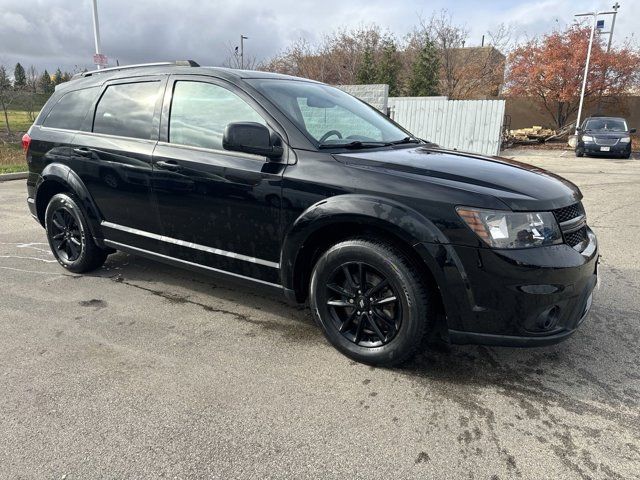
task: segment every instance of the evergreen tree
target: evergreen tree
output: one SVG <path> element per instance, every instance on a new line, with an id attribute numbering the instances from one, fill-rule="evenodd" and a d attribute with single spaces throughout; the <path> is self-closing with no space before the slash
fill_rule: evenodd
<path id="1" fill-rule="evenodd" d="M 438 49 L 433 41 L 427 38 L 418 53 L 418 55 L 412 66 L 409 81 L 409 96 L 435 96 L 439 94 L 438 86 L 439 82 L 440 60 Z"/>
<path id="2" fill-rule="evenodd" d="M 60 68 L 57 68 L 57 69 L 54 75 L 53 80 L 54 85 L 58 85 L 63 82 L 63 76 L 62 72 Z"/>
<path id="3" fill-rule="evenodd" d="M 398 56 L 397 48 L 393 39 L 386 39 L 383 44 L 381 58 L 376 69 L 376 83 L 383 83 L 389 85 L 389 96 L 397 96 L 399 92 L 398 85 L 398 77 L 401 67 Z"/>
<path id="4" fill-rule="evenodd" d="M 0 91 L 5 91 L 11 88 L 12 85 L 5 68 L 3 65 L 0 65 Z"/>
<path id="5" fill-rule="evenodd" d="M 40 79 L 40 87 L 43 93 L 48 94 L 49 94 L 53 93 L 55 85 L 53 83 L 51 79 L 51 77 L 47 70 L 45 69 Z"/>
<path id="6" fill-rule="evenodd" d="M 20 63 L 17 63 L 14 70 L 14 88 L 18 89 L 22 89 L 26 87 L 26 74 L 24 69 Z"/>
<path id="7" fill-rule="evenodd" d="M 371 46 L 366 46 L 364 52 L 362 60 L 356 73 L 356 79 L 358 84 L 371 84 L 375 82 L 376 76 L 376 72 L 373 55 L 373 51 Z"/>

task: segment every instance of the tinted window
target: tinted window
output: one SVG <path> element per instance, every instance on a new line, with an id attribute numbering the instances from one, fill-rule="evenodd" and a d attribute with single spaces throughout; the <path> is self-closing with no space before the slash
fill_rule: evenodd
<path id="1" fill-rule="evenodd" d="M 150 139 L 152 132 L 152 123 L 155 106 L 159 93 L 160 82 L 145 82 L 113 85 L 108 87 L 100 100 L 96 109 L 93 131 L 99 133 L 145 139 Z"/>
<path id="2" fill-rule="evenodd" d="M 290 80 L 260 79 L 246 80 L 279 107 L 279 109 L 303 130 L 307 131 L 315 140 L 326 145 L 337 145 L 346 144 L 356 141 L 380 141 L 384 142 L 401 140 L 408 135 L 379 112 L 339 89 L 318 83 Z"/>
<path id="3" fill-rule="evenodd" d="M 228 123 L 243 121 L 257 122 L 266 125 L 265 121 L 254 109 L 238 96 L 224 88 L 213 84 L 189 81 L 176 82 L 173 94 L 169 126 L 169 142 L 179 144 L 221 150 L 223 132 Z"/>
<path id="4" fill-rule="evenodd" d="M 628 130 L 627 126 L 625 121 L 621 119 L 611 118 L 596 118 L 587 120 L 584 130 L 597 131 L 624 132 Z"/>
<path id="5" fill-rule="evenodd" d="M 47 127 L 74 130 L 79 130 L 84 119 L 88 111 L 96 96 L 98 89 L 95 87 L 74 91 L 64 94 L 49 113 L 43 122 L 43 126 Z"/>

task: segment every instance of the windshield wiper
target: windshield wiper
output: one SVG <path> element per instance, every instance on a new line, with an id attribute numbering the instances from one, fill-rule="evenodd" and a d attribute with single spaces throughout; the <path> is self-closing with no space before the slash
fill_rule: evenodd
<path id="1" fill-rule="evenodd" d="M 391 145 L 395 145 L 411 143 L 421 143 L 421 140 L 417 138 L 411 137 L 406 137 L 400 140 L 389 142 Z"/>
<path id="2" fill-rule="evenodd" d="M 389 142 L 365 141 L 357 141 L 353 141 L 349 143 L 322 143 L 317 147 L 321 149 L 336 148 L 361 149 L 362 148 L 372 148 L 393 145 Z"/>

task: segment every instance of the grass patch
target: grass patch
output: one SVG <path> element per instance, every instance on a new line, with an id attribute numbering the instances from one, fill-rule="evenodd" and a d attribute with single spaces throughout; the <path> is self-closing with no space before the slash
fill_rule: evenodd
<path id="1" fill-rule="evenodd" d="M 21 144 L 13 143 L 0 143 L 0 174 L 5 173 L 25 172 L 29 170 L 26 162 L 25 156 L 22 150 Z"/>
<path id="2" fill-rule="evenodd" d="M 26 163 L 23 165 L 0 165 L 0 174 L 17 173 L 27 172 L 28 170 Z"/>
<path id="3" fill-rule="evenodd" d="M 25 132 L 29 129 L 33 122 L 29 117 L 29 113 L 25 111 L 13 110 L 9 110 L 8 113 L 9 124 L 10 128 L 13 133 L 21 132 Z M 5 120 L 4 116 L 0 111 L 0 131 L 6 131 Z"/>

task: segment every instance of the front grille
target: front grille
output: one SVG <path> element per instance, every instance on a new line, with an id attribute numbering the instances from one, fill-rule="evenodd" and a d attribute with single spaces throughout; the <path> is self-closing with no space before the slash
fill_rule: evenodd
<path id="1" fill-rule="evenodd" d="M 565 234 L 565 241 L 569 246 L 574 247 L 585 241 L 587 238 L 587 232 L 586 227 L 583 227 L 578 230 L 574 232 L 569 234 Z"/>
<path id="2" fill-rule="evenodd" d="M 604 146 L 613 146 L 617 144 L 619 140 L 619 139 L 615 138 L 601 137 L 595 137 L 595 142 L 597 145 Z"/>
<path id="3" fill-rule="evenodd" d="M 577 203 L 570 206 L 554 210 L 553 212 L 559 224 L 566 221 L 571 220 L 581 215 L 584 215 L 584 209 L 581 203 Z"/>
<path id="4" fill-rule="evenodd" d="M 583 218 L 583 221 L 577 218 L 585 216 L 585 210 L 580 202 L 569 206 L 554 210 L 553 212 L 559 224 L 564 237 L 565 243 L 572 247 L 580 246 L 587 238 L 587 228 Z M 571 231 L 581 224 L 578 222 L 582 222 L 582 226 L 577 230 Z M 576 219 L 575 223 L 570 221 Z"/>

